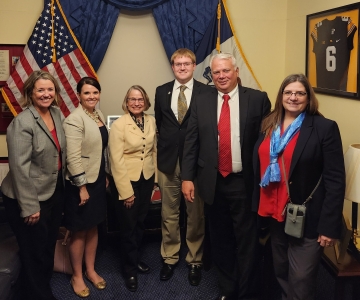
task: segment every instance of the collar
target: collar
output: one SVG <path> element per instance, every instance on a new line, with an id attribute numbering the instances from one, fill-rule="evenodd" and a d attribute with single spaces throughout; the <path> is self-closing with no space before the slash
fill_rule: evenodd
<path id="1" fill-rule="evenodd" d="M 236 85 L 236 87 L 230 92 L 228 94 L 230 97 L 230 102 L 232 98 L 233 100 L 234 95 L 238 92 L 238 85 Z M 219 91 L 218 90 L 218 94 L 221 98 L 222 99 L 224 94 L 225 93 L 223 93 Z"/>
<path id="2" fill-rule="evenodd" d="M 182 84 L 176 79 L 175 78 L 174 89 L 175 90 L 179 88 L 180 88 L 181 85 L 184 85 L 188 88 L 186 89 L 192 90 L 193 88 L 194 83 L 194 79 L 192 77 L 189 81 L 184 84 Z"/>

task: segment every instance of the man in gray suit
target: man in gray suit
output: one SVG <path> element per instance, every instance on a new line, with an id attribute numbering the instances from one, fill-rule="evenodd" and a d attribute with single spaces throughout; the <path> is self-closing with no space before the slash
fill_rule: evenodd
<path id="1" fill-rule="evenodd" d="M 171 278 L 175 267 L 179 260 L 180 240 L 179 215 L 181 196 L 181 167 L 184 140 L 190 114 L 191 101 L 204 85 L 193 79 L 193 73 L 195 69 L 195 55 L 191 50 L 182 48 L 175 51 L 171 58 L 171 65 L 176 79 L 156 88 L 155 100 L 155 115 L 157 127 L 159 134 L 157 163 L 158 161 L 158 181 L 162 197 L 162 235 L 161 254 L 164 260 L 160 275 L 160 280 L 167 280 Z M 198 285 L 201 279 L 201 270 L 203 249 L 204 227 L 203 201 L 197 196 L 191 201 L 186 201 L 187 221 L 186 241 L 189 251 L 186 258 L 189 268 L 188 278 L 191 285 Z"/>

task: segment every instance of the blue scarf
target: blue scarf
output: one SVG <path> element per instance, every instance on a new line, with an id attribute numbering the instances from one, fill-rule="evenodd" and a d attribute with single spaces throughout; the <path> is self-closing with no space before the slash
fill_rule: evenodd
<path id="1" fill-rule="evenodd" d="M 278 161 L 278 156 L 282 153 L 289 142 L 299 130 L 305 117 L 305 111 L 297 117 L 285 131 L 280 138 L 280 125 L 278 125 L 272 133 L 270 143 L 270 162 L 266 169 L 261 181 L 259 185 L 263 188 L 268 186 L 270 182 L 280 182 L 281 177 L 280 172 Z"/>

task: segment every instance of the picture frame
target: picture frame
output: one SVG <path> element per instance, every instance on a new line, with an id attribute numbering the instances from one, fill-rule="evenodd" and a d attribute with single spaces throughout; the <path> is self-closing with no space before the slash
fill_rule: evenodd
<path id="1" fill-rule="evenodd" d="M 9 124 L 10 124 L 14 117 L 3 96 L 1 92 L 2 85 L 0 85 L 0 134 L 6 134 L 6 131 Z"/>
<path id="2" fill-rule="evenodd" d="M 0 89 L 5 86 L 6 82 L 9 77 L 15 70 L 16 65 L 20 58 L 23 52 L 25 45 L 21 44 L 22 45 L 16 44 L 0 44 Z M 0 134 L 5 134 L 8 126 L 11 122 L 13 118 L 13 115 L 0 90 Z"/>
<path id="3" fill-rule="evenodd" d="M 306 27 L 306 75 L 315 92 L 320 93 L 339 96 L 356 99 L 360 99 L 359 56 L 359 20 L 360 2 L 308 15 L 307 14 Z"/>
<path id="4" fill-rule="evenodd" d="M 122 116 L 123 115 L 111 115 L 107 116 L 107 125 L 108 129 L 110 129 L 113 122 L 118 119 L 118 118 Z"/>

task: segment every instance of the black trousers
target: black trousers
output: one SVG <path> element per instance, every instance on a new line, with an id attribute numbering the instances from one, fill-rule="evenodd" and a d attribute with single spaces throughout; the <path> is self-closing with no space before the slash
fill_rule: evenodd
<path id="1" fill-rule="evenodd" d="M 124 201 L 115 200 L 115 207 L 118 220 L 120 225 L 121 241 L 121 249 L 122 269 L 124 276 L 128 277 L 137 275 L 137 265 L 140 260 L 141 252 L 140 252 L 143 235 L 145 229 L 144 222 L 148 212 L 151 199 L 152 192 L 154 185 L 154 175 L 147 180 L 144 177 L 141 173 L 140 179 L 135 182 L 131 182 L 134 192 L 135 198 L 133 206 L 129 209 L 124 206 Z"/>
<path id="2" fill-rule="evenodd" d="M 213 261 L 217 269 L 219 286 L 221 294 L 226 296 L 230 299 L 256 299 L 255 277 L 256 269 L 257 245 L 256 216 L 251 210 L 251 200 L 247 199 L 245 185 L 242 174 L 230 174 L 224 179 L 220 173 L 218 173 L 214 203 L 206 206 L 209 225 Z"/>
<path id="3" fill-rule="evenodd" d="M 24 223 L 24 218 L 20 218 L 20 209 L 16 200 L 3 195 L 4 204 L 10 225 L 16 236 L 19 247 L 20 258 L 22 266 L 19 278 L 19 287 L 16 295 L 16 299 L 39 299 L 43 300 L 56 299 L 53 295 L 51 290 L 50 283 L 53 271 L 55 246 L 58 234 L 58 230 L 61 223 L 63 208 L 63 184 L 61 175 L 59 175 L 56 188 L 54 193 L 48 200 L 40 202 L 40 220 L 34 225 L 28 225 Z"/>

